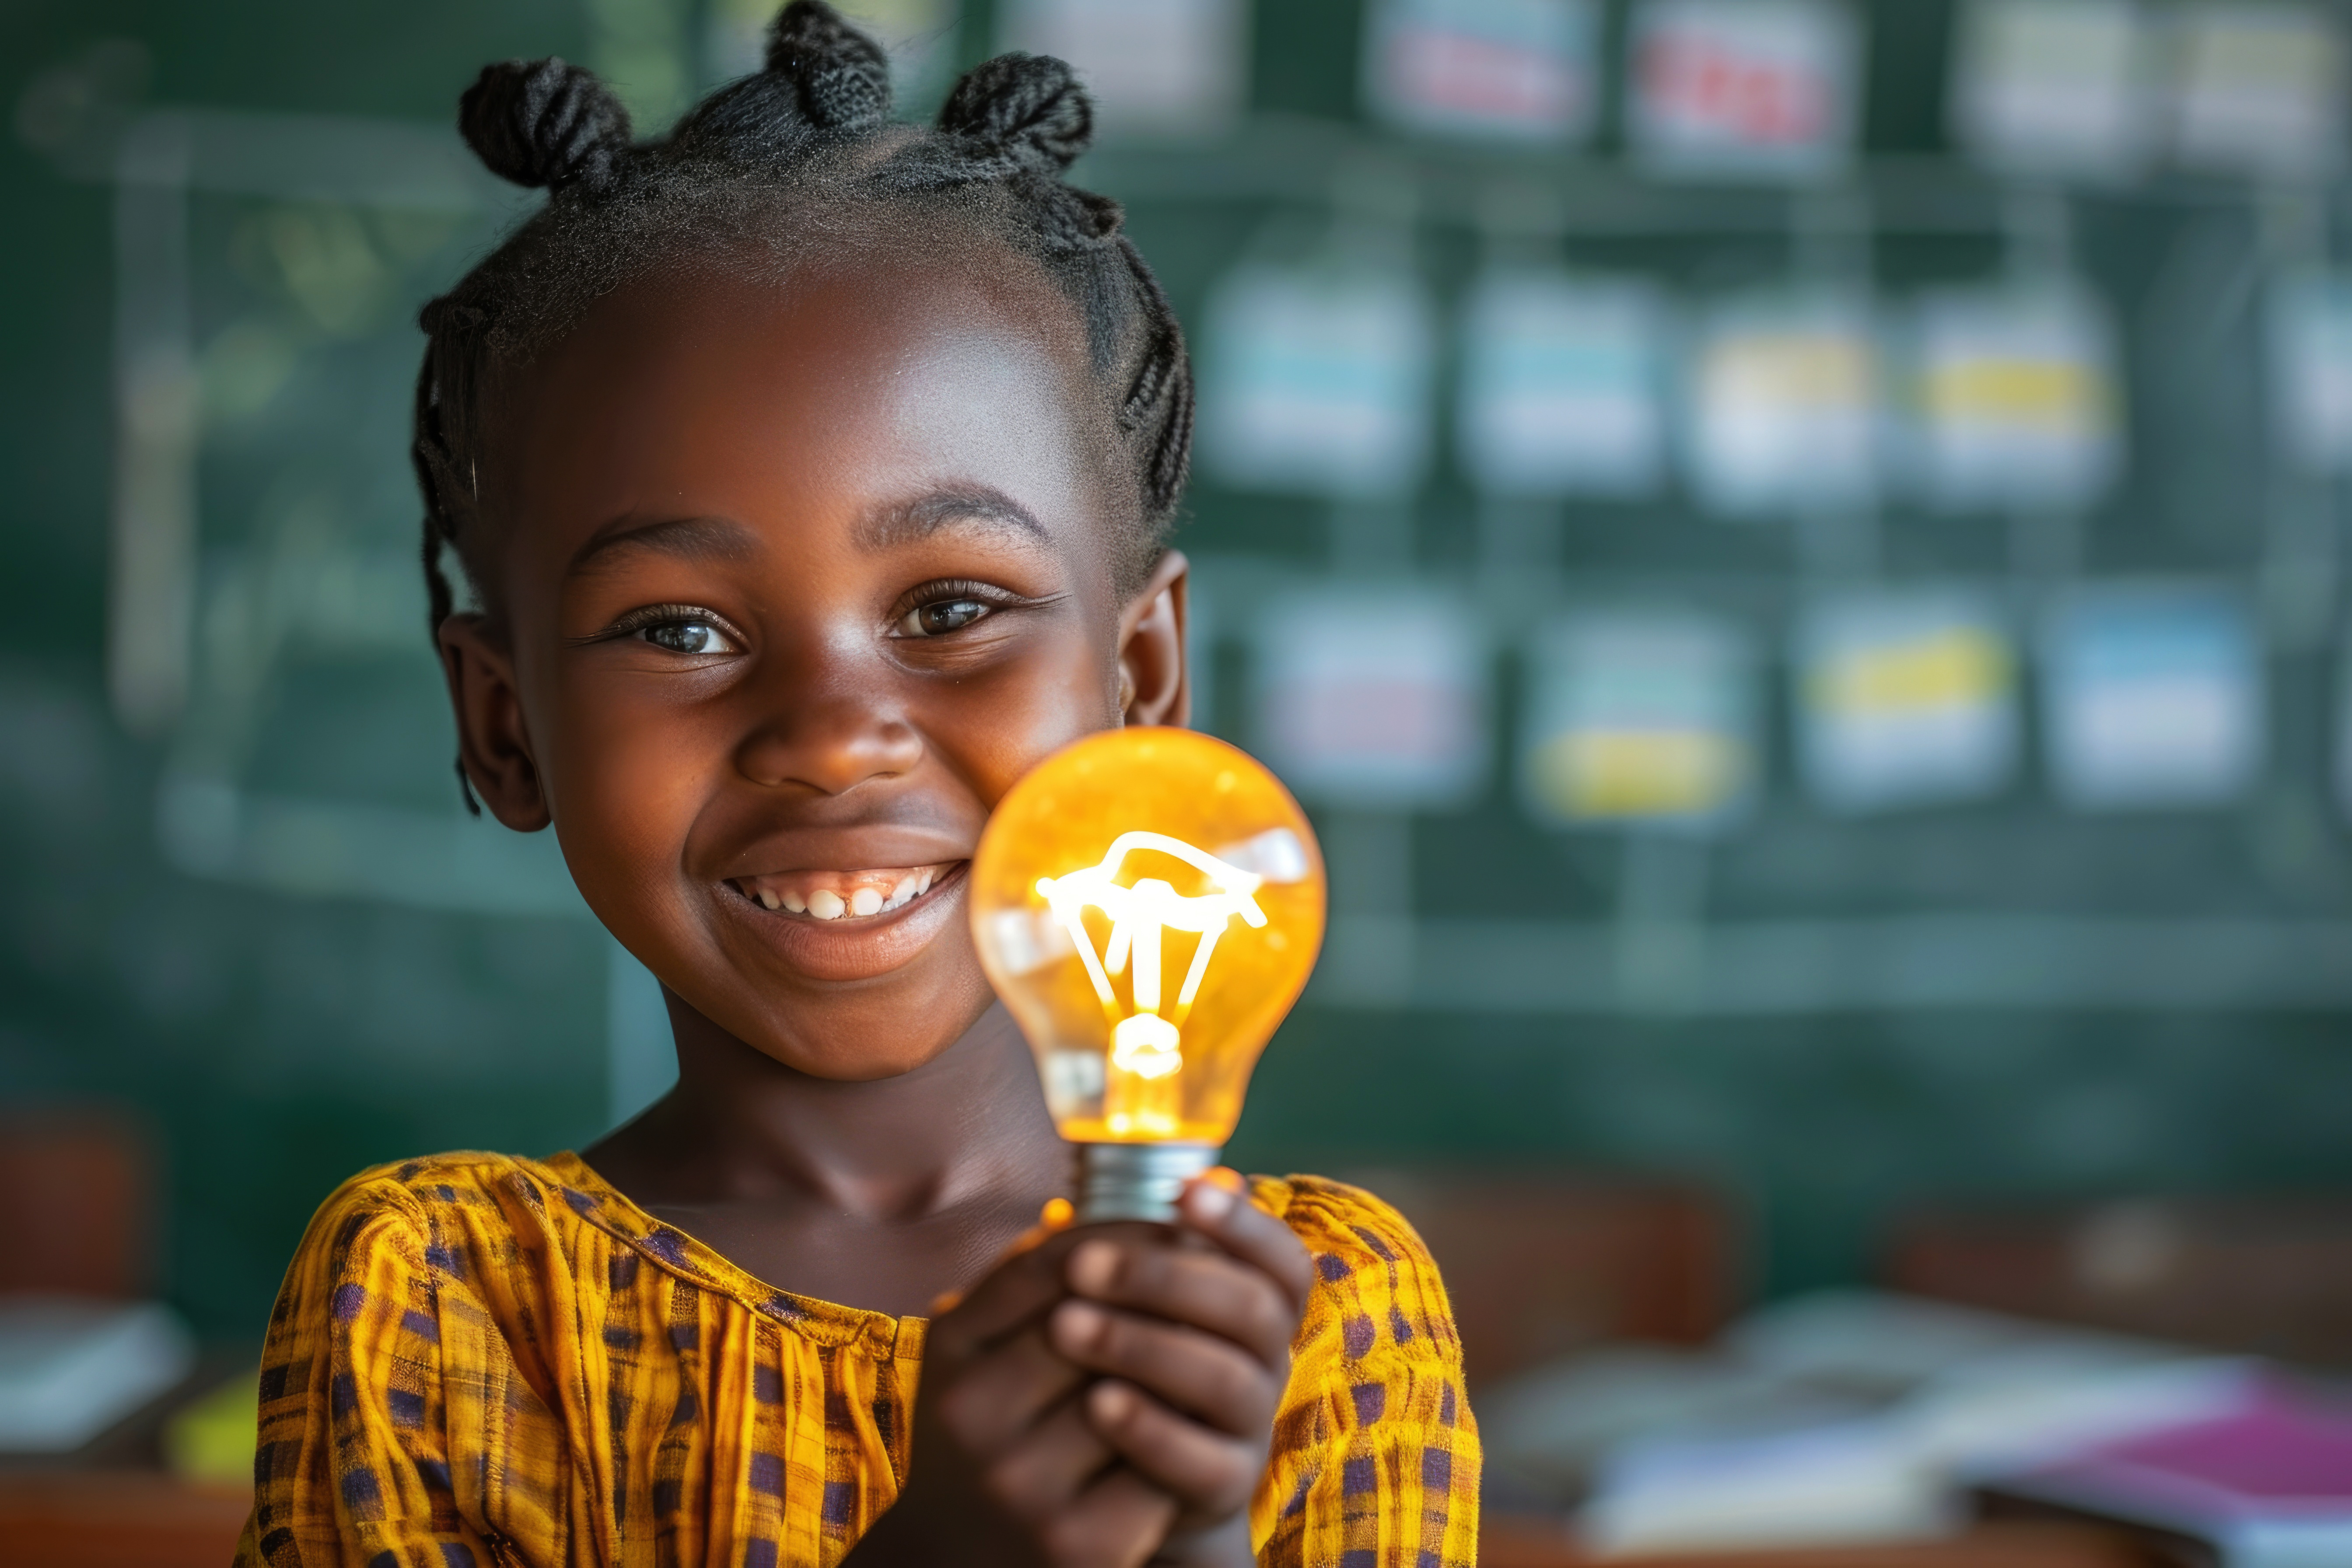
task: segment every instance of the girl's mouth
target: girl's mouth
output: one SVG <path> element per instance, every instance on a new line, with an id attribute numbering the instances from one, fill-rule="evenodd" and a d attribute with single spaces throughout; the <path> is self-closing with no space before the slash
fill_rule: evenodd
<path id="1" fill-rule="evenodd" d="M 802 921 L 824 922 L 861 920 L 894 912 L 926 897 L 963 862 L 950 861 L 913 867 L 849 870 L 804 870 L 735 878 L 730 882 L 746 899 L 766 910 Z"/>

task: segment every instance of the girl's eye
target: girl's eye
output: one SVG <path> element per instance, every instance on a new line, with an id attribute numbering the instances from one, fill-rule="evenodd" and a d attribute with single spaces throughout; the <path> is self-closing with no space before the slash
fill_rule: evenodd
<path id="1" fill-rule="evenodd" d="M 663 623 L 644 628 L 639 635 L 651 644 L 668 651 L 688 655 L 726 653 L 737 651 L 723 633 L 709 621 L 681 620 Z"/>
<path id="2" fill-rule="evenodd" d="M 962 629 L 988 614 L 991 607 L 978 600 L 967 598 L 950 598 L 919 606 L 904 616 L 899 625 L 907 636 L 921 637 L 935 637 Z"/>

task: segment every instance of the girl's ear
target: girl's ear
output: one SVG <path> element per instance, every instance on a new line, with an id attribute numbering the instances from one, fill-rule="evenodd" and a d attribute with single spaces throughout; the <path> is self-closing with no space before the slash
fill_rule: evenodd
<path id="1" fill-rule="evenodd" d="M 551 821 L 525 725 L 509 654 L 488 631 L 485 616 L 462 612 L 446 617 L 436 635 L 459 734 L 459 766 L 467 781 L 500 823 L 515 831 L 534 832 Z"/>
<path id="2" fill-rule="evenodd" d="M 1187 726 L 1192 709 L 1187 655 L 1187 595 L 1190 563 L 1181 552 L 1171 549 L 1161 554 L 1146 584 L 1126 605 L 1120 617 L 1118 662 L 1121 708 L 1126 724 Z"/>

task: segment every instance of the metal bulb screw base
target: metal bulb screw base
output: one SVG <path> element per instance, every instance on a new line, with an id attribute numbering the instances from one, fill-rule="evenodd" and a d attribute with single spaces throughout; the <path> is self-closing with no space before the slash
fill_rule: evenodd
<path id="1" fill-rule="evenodd" d="M 1133 1220 L 1171 1224 L 1177 1216 L 1176 1204 L 1188 1180 L 1215 1166 L 1223 1151 L 1217 1146 L 1191 1143 L 1082 1142 L 1075 1145 L 1078 1156 L 1075 1223 Z"/>

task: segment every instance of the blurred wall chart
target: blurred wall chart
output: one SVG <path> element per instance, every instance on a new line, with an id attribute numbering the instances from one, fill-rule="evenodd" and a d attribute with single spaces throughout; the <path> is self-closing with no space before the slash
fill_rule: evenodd
<path id="1" fill-rule="evenodd" d="M 2351 1182 L 2352 641 L 2345 636 L 2345 486 L 2352 472 L 2346 17 L 2333 5 L 2066 0 L 866 0 L 916 113 L 998 47 L 1066 54 L 1100 95 L 1105 139 L 1077 177 L 1118 198 L 1187 321 L 1200 374 L 1199 461 L 1186 518 L 1202 723 L 1267 759 L 1313 811 L 1331 863 L 1327 963 L 1261 1072 L 1236 1153 L 1278 1169 L 1525 1159 L 1706 1173 L 1752 1204 L 1759 1289 L 1858 1277 L 1890 1208 L 1914 1196 Z M 47 5 L 1 23 L 14 115 L 7 199 L 53 245 L 12 258 L 11 572 L 56 585 L 0 640 L 0 821 L 18 905 L 0 968 L 0 1094 L 30 1103 L 110 1097 L 142 1107 L 172 1148 L 175 1298 L 208 1332 L 251 1323 L 311 1201 L 358 1163 L 433 1145 L 576 1143 L 660 1092 L 667 1048 L 658 990 L 586 917 L 551 834 L 521 838 L 464 813 L 424 612 L 404 428 L 419 341 L 413 315 L 530 202 L 476 170 L 449 130 L 450 104 L 482 58 L 560 52 L 612 72 L 646 130 L 755 57 L 761 0 L 563 0 L 272 20 L 233 5 L 202 39 L 168 6 L 126 0 L 86 17 Z M 343 97 L 299 85 L 362 60 Z"/>

